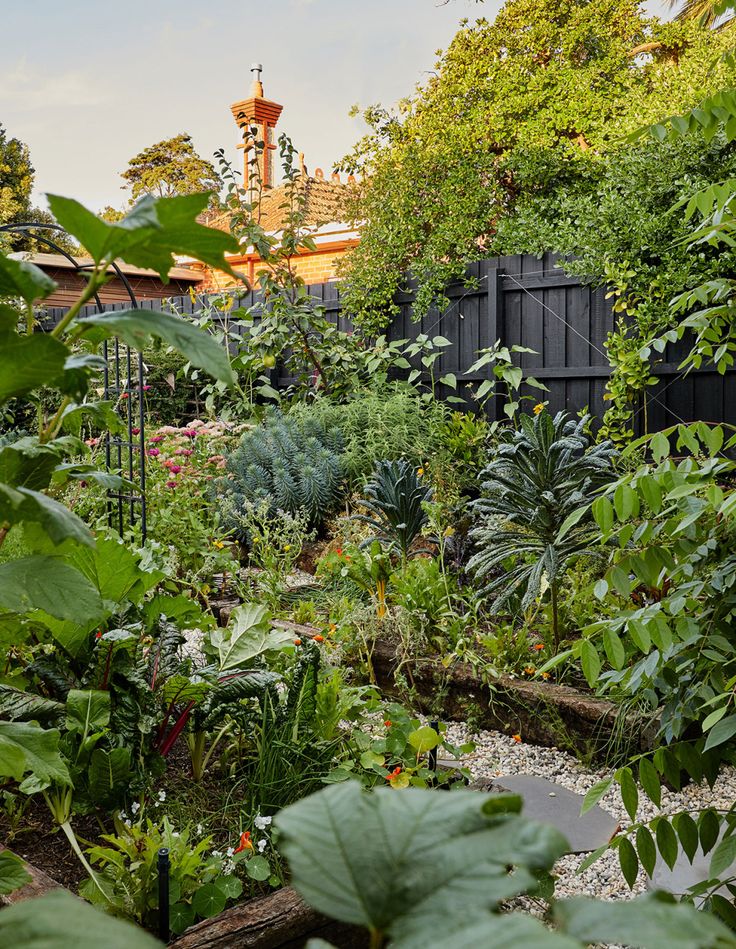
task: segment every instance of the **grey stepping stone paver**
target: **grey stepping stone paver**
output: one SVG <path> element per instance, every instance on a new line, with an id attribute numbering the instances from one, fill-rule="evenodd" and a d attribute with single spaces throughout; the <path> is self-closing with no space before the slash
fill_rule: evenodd
<path id="1" fill-rule="evenodd" d="M 584 800 L 583 796 L 547 779 L 531 775 L 515 775 L 493 778 L 490 789 L 497 792 L 509 792 L 521 795 L 523 803 L 522 813 L 526 816 L 552 825 L 564 835 L 569 844 L 569 852 L 577 854 L 589 852 L 607 844 L 620 828 L 617 819 L 597 805 L 581 816 L 581 808 Z"/>
<path id="2" fill-rule="evenodd" d="M 699 844 L 691 864 L 685 853 L 680 849 L 673 868 L 669 868 L 658 852 L 652 878 L 647 881 L 648 888 L 664 890 L 678 896 L 685 895 L 690 887 L 710 879 L 709 868 L 715 846 L 707 854 L 703 854 L 702 848 Z M 736 862 L 720 875 L 720 879 L 729 879 L 736 874 Z M 734 899 L 725 885 L 714 891 L 729 900 Z M 701 896 L 694 899 L 696 907 L 702 905 L 706 897 Z M 725 831 L 722 827 L 718 840 L 723 837 Z"/>

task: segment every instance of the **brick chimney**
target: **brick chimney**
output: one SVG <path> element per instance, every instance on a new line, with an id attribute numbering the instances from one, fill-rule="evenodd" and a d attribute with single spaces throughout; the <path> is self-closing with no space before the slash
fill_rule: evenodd
<path id="1" fill-rule="evenodd" d="M 262 187 L 265 189 L 274 186 L 274 154 L 276 147 L 274 130 L 283 109 L 282 105 L 264 98 L 263 87 L 261 80 L 262 64 L 255 63 L 251 67 L 253 79 L 249 97 L 231 105 L 231 111 L 236 122 L 243 135 L 243 143 L 237 146 L 244 149 L 244 188 L 249 189 L 249 152 L 255 146 L 249 130 L 254 124 L 258 129 L 258 140 L 265 142 L 264 152 L 259 159 L 259 165 Z"/>

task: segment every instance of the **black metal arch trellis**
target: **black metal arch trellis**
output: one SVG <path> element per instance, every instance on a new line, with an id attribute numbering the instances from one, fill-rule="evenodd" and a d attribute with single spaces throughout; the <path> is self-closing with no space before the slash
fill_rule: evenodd
<path id="1" fill-rule="evenodd" d="M 107 470 L 125 476 L 127 468 L 128 487 L 107 492 L 108 523 L 123 535 L 126 522 L 132 527 L 139 519 L 142 538 L 145 542 L 147 530 L 144 387 L 145 379 L 142 352 L 135 351 L 115 338 L 111 347 L 106 339 L 103 344 L 103 356 L 105 363 L 103 378 L 105 399 L 114 399 L 118 413 L 124 417 L 126 438 L 119 434 L 105 433 L 105 458 Z M 66 233 L 64 228 L 57 224 L 28 221 L 0 226 L 0 231 L 28 236 L 34 231 L 42 230 Z M 82 273 L 90 267 L 81 263 L 46 234 L 33 234 L 33 238 L 71 262 L 77 273 Z M 131 284 L 116 262 L 112 262 L 112 269 L 123 285 L 129 298 L 131 307 L 137 309 L 138 302 Z M 95 291 L 94 298 L 97 312 L 105 312 L 106 306 Z M 134 351 L 137 358 L 134 372 Z"/>

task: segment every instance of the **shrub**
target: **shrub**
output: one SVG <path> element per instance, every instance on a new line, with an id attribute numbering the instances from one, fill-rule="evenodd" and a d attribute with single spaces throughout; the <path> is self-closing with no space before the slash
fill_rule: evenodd
<path id="1" fill-rule="evenodd" d="M 516 593 L 521 593 L 521 608 L 525 609 L 549 587 L 555 648 L 559 645 L 558 607 L 557 598 L 561 579 L 572 562 L 588 549 L 595 529 L 591 522 L 590 505 L 598 490 L 613 479 L 612 459 L 615 452 L 608 441 L 593 446 L 585 433 L 588 418 L 575 421 L 566 413 L 559 413 L 553 418 L 544 411 L 535 417 L 520 416 L 520 429 L 511 431 L 502 436 L 494 458 L 484 471 L 483 497 L 473 505 L 481 519 L 471 535 L 478 548 L 467 567 L 482 579 L 491 578 L 486 590 L 497 595 L 493 606 L 496 610 Z M 581 509 L 585 512 L 562 530 L 566 520 Z"/>
<path id="2" fill-rule="evenodd" d="M 304 513 L 310 526 L 319 526 L 342 498 L 344 481 L 341 454 L 344 442 L 340 429 L 335 425 L 327 425 L 317 418 L 290 416 L 274 413 L 260 426 L 247 431 L 227 462 L 228 476 L 220 483 L 225 495 L 224 510 L 229 511 L 233 525 L 237 530 L 238 520 L 237 515 L 242 513 L 247 503 L 258 505 L 265 500 L 272 514 L 280 510 L 293 514 Z"/>

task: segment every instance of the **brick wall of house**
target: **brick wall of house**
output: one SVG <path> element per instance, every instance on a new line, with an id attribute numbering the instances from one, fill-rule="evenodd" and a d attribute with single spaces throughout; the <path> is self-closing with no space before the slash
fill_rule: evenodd
<path id="1" fill-rule="evenodd" d="M 351 240 L 319 249 L 315 252 L 305 252 L 292 259 L 293 270 L 309 285 L 322 283 L 337 279 L 337 263 L 357 241 Z M 229 274 L 203 267 L 204 280 L 197 285 L 197 292 L 201 293 L 217 291 L 234 285 L 235 281 Z M 252 283 L 255 279 L 259 271 L 264 269 L 260 259 L 252 254 L 239 258 L 231 258 L 230 262 L 234 270 L 243 273 Z M 193 265 L 198 268 L 203 265 Z"/>

